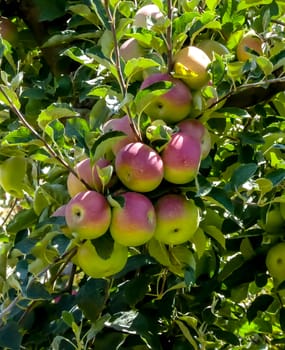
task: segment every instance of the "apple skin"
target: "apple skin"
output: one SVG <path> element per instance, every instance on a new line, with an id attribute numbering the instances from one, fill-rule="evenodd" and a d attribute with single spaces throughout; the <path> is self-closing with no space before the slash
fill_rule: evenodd
<path id="1" fill-rule="evenodd" d="M 154 4 L 148 4 L 146 5 L 141 7 L 136 13 L 134 19 L 134 26 L 137 27 L 145 28 L 149 29 L 150 25 L 151 27 L 151 22 L 149 26 L 148 22 L 150 17 L 150 20 L 155 23 L 155 22 L 160 20 L 164 17 L 158 6 Z"/>
<path id="2" fill-rule="evenodd" d="M 237 58 L 238 60 L 244 62 L 251 58 L 251 57 L 256 56 L 245 49 L 248 48 L 257 52 L 257 54 L 261 55 L 263 54 L 262 45 L 262 41 L 260 37 L 253 31 L 251 31 L 244 35 L 240 41 L 237 46 L 236 52 Z"/>
<path id="3" fill-rule="evenodd" d="M 149 146 L 141 142 L 136 142 L 128 144 L 122 148 L 121 148 L 116 157 L 115 162 L 115 171 L 118 178 L 128 189 L 139 192 L 148 192 L 157 188 L 163 179 L 164 169 L 162 160 L 159 154 Z"/>
<path id="4" fill-rule="evenodd" d="M 123 269 L 127 262 L 128 256 L 128 251 L 127 247 L 121 245 L 115 242 L 114 243 L 113 250 L 110 256 L 106 259 L 105 259 L 99 255 L 95 247 L 89 239 L 79 246 L 77 252 L 76 257 L 76 261 L 80 268 L 89 276 L 93 278 L 102 278 L 111 276 L 119 272 Z"/>
<path id="5" fill-rule="evenodd" d="M 207 40 L 200 41 L 196 46 L 205 52 L 211 61 L 214 59 L 214 54 L 216 53 L 221 56 L 222 56 L 226 55 L 230 53 L 226 46 L 219 42 L 211 39 L 207 39 Z"/>
<path id="6" fill-rule="evenodd" d="M 200 164 L 201 158 L 201 143 L 196 137 L 192 137 L 183 132 L 178 132 L 172 135 L 171 139 L 165 147 L 161 154 L 161 156 L 164 166 L 164 176 L 165 180 L 175 184 L 185 184 L 193 180 L 196 176 L 198 172 Z"/>
<path id="7" fill-rule="evenodd" d="M 91 166 L 91 162 L 90 158 L 86 158 L 81 161 L 77 163 L 74 170 L 83 181 L 90 186 L 90 189 L 94 189 L 100 193 L 103 189 L 103 185 L 101 180 L 98 174 L 97 167 L 102 168 L 110 165 L 110 161 L 106 159 L 102 158 L 98 160 Z M 67 180 L 67 189 L 70 196 L 73 197 L 78 193 L 87 190 L 85 184 L 76 177 L 73 173 L 69 173 Z"/>
<path id="8" fill-rule="evenodd" d="M 107 200 L 102 194 L 95 191 L 83 191 L 74 196 L 66 205 L 65 216 L 66 222 L 68 229 L 72 232 L 77 232 L 79 239 L 93 239 L 102 236 L 108 229 L 110 225 L 111 219 L 111 209 Z"/>
<path id="9" fill-rule="evenodd" d="M 134 38 L 129 38 L 122 43 L 119 49 L 121 57 L 123 58 L 123 60 L 127 62 L 129 60 L 133 58 L 136 58 L 143 57 L 145 53 L 143 47 L 139 45 L 138 41 Z"/>
<path id="10" fill-rule="evenodd" d="M 282 215 L 280 209 L 279 205 L 274 205 L 267 211 L 266 215 L 264 228 L 266 232 L 273 234 L 279 234 L 282 230 L 284 226 L 284 222 L 285 223 Z"/>
<path id="11" fill-rule="evenodd" d="M 176 124 L 179 128 L 180 132 L 184 132 L 185 133 L 191 137 L 197 138 L 200 141 L 201 145 L 201 159 L 205 159 L 208 155 L 211 149 L 211 136 L 208 130 L 203 123 L 196 119 L 186 119 Z"/>
<path id="12" fill-rule="evenodd" d="M 200 219 L 198 207 L 194 204 L 193 200 L 188 200 L 184 195 L 178 194 L 173 194 L 169 193 L 160 197 L 154 205 L 155 209 L 157 223 L 154 238 L 163 243 L 171 245 L 181 244 L 191 239 L 198 228 Z"/>
<path id="13" fill-rule="evenodd" d="M 23 193 L 24 186 L 24 181 L 27 170 L 27 158 L 20 156 L 13 156 L 3 161 L 0 165 L 0 185 L 6 193 L 7 192 L 17 198 L 24 198 L 24 191 Z"/>
<path id="14" fill-rule="evenodd" d="M 18 32 L 17 27 L 9 18 L 2 16 L 0 16 L 0 36 L 5 40 L 6 40 L 12 44 L 16 42 L 18 39 Z"/>
<path id="15" fill-rule="evenodd" d="M 187 117 L 191 110 L 192 100 L 192 95 L 187 85 L 184 84 L 181 80 L 174 78 L 169 74 L 165 73 L 154 73 L 145 78 L 140 87 L 142 89 L 149 87 L 153 84 L 159 82 L 164 81 L 173 83 L 173 86 L 165 93 L 159 96 L 155 97 L 149 105 L 145 108 L 144 112 L 153 120 L 159 119 L 163 120 L 168 123 L 175 123 L 180 121 Z"/>
<path id="16" fill-rule="evenodd" d="M 197 90 L 203 87 L 209 82 L 210 76 L 207 69 L 211 61 L 205 52 L 201 49 L 195 46 L 188 46 L 181 49 L 174 57 L 174 76 L 182 80 L 192 89 Z"/>
<path id="17" fill-rule="evenodd" d="M 144 244 L 152 238 L 156 227 L 156 218 L 154 206 L 148 197 L 143 194 L 134 192 L 125 192 L 120 195 L 124 198 L 124 206 L 116 206 L 112 208 L 112 217 L 110 227 L 110 232 L 114 240 L 120 244 L 126 246 L 138 246 Z"/>
<path id="18" fill-rule="evenodd" d="M 135 133 L 130 124 L 130 121 L 128 115 L 124 116 L 119 118 L 114 118 L 110 119 L 106 122 L 105 123 L 102 128 L 103 133 L 106 133 L 112 131 L 120 131 L 126 134 L 126 136 L 122 136 L 112 147 L 112 151 L 115 156 L 121 148 L 126 145 L 130 143 L 138 141 L 137 135 Z"/>
<path id="19" fill-rule="evenodd" d="M 282 282 L 285 278 L 285 242 L 280 242 L 271 247 L 268 251 L 266 257 L 266 264 L 268 271 L 272 277 L 276 279 L 278 282 Z"/>

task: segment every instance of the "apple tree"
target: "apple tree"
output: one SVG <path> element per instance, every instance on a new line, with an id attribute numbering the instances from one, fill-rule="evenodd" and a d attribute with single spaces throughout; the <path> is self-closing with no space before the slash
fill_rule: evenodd
<path id="1" fill-rule="evenodd" d="M 279 349 L 284 347 L 285 315 L 285 79 L 285 6 L 283 0 L 155 0 L 151 1 L 95 0 L 0 0 L 0 191 L 1 213 L 0 256 L 0 347 L 4 349 L 87 349 L 157 350 L 240 349 Z"/>

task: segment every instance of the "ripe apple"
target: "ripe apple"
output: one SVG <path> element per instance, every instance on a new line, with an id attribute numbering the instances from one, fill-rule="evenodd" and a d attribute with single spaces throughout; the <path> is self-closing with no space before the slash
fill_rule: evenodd
<path id="1" fill-rule="evenodd" d="M 98 237 L 104 234 L 108 230 L 111 220 L 111 209 L 107 200 L 102 194 L 95 191 L 84 191 L 75 195 L 66 205 L 65 216 L 67 225 L 70 231 L 77 233 L 80 239 L 93 239 Z"/>
<path id="2" fill-rule="evenodd" d="M 195 137 L 190 136 L 183 132 L 177 132 L 171 136 L 171 139 L 165 147 L 162 152 L 161 157 L 163 162 L 164 168 L 164 178 L 168 181 L 175 184 L 185 184 L 193 180 L 196 176 L 198 172 L 200 164 L 201 156 L 201 142 Z"/>
<path id="3" fill-rule="evenodd" d="M 211 62 L 211 61 L 205 52 L 201 49 L 195 46 L 188 46 L 181 49 L 174 57 L 174 76 L 181 79 L 192 89 L 197 90 L 201 88 L 208 83 L 210 77 L 208 71 L 208 66 Z"/>
<path id="4" fill-rule="evenodd" d="M 24 186 L 24 181 L 27 169 L 27 158 L 20 156 L 13 156 L 3 161 L 0 165 L 0 185 L 6 193 L 7 192 L 13 196 L 19 198 L 23 198 L 24 194 L 23 192 Z"/>
<path id="5" fill-rule="evenodd" d="M 70 196 L 74 197 L 77 193 L 88 190 L 85 185 L 80 179 L 81 179 L 93 189 L 99 192 L 103 191 L 103 185 L 102 181 L 99 176 L 97 167 L 102 169 L 110 165 L 110 161 L 106 159 L 102 158 L 96 161 L 92 166 L 90 158 L 86 158 L 81 161 L 77 163 L 74 170 L 78 174 L 79 178 L 74 175 L 73 173 L 69 173 L 67 180 L 67 189 Z"/>
<path id="6" fill-rule="evenodd" d="M 171 82 L 173 85 L 167 92 L 154 98 L 147 106 L 144 111 L 152 120 L 161 119 L 169 123 L 175 123 L 185 118 L 189 113 L 191 109 L 192 101 L 192 97 L 191 93 L 189 89 L 181 80 L 174 78 L 169 74 L 165 73 L 154 73 L 145 78 L 146 79 L 142 82 L 141 89 L 148 88 L 153 84 L 162 81 Z"/>
<path id="7" fill-rule="evenodd" d="M 201 159 L 205 159 L 209 153 L 211 149 L 211 136 L 208 130 L 203 123 L 196 119 L 186 119 L 180 122 L 179 122 L 177 126 L 178 126 L 180 131 L 185 133 L 191 137 L 197 138 L 200 141 L 201 145 Z"/>
<path id="8" fill-rule="evenodd" d="M 285 278 L 285 242 L 280 242 L 271 247 L 268 251 L 266 257 L 266 264 L 268 271 L 272 277 L 277 279 L 280 282 L 284 280 Z"/>
<path id="9" fill-rule="evenodd" d="M 213 58 L 214 60 L 214 54 L 216 53 L 221 56 L 222 56 L 226 55 L 230 53 L 226 46 L 219 42 L 211 39 L 206 39 L 208 40 L 203 40 L 198 43 L 197 42 L 197 47 L 204 51 L 212 62 Z"/>
<path id="10" fill-rule="evenodd" d="M 115 155 L 116 155 L 121 148 L 129 143 L 138 141 L 137 135 L 131 126 L 130 121 L 128 115 L 118 118 L 114 118 L 110 119 L 106 122 L 105 123 L 102 128 L 103 133 L 105 133 L 113 131 L 120 131 L 126 134 L 124 135 L 126 136 L 119 137 L 121 138 L 112 145 L 112 150 Z"/>
<path id="11" fill-rule="evenodd" d="M 186 241 L 190 240 L 198 228 L 200 216 L 199 215 L 199 210 L 196 206 L 193 200 L 188 200 L 183 194 L 166 194 L 158 199 L 154 206 L 155 208 L 157 223 L 154 238 L 163 243 L 173 245 L 185 243 Z"/>
<path id="12" fill-rule="evenodd" d="M 237 58 L 240 61 L 246 62 L 249 58 L 254 57 L 254 54 L 248 51 L 247 49 L 249 49 L 255 51 L 258 55 L 262 55 L 263 54 L 262 45 L 262 41 L 260 37 L 253 31 L 250 31 L 244 35 L 241 39 L 237 46 L 236 52 Z"/>
<path id="13" fill-rule="evenodd" d="M 160 20 L 164 17 L 158 6 L 154 4 L 148 4 L 146 5 L 141 7 L 136 13 L 134 17 L 134 26 L 136 27 L 140 27 L 149 29 L 151 28 L 153 24 Z"/>
<path id="14" fill-rule="evenodd" d="M 82 244 L 78 248 L 76 255 L 76 259 L 77 263 L 82 270 L 89 276 L 93 278 L 102 278 L 111 276 L 119 272 L 123 269 L 126 264 L 128 257 L 128 251 L 127 247 L 121 245 L 114 241 L 113 249 L 110 256 L 106 258 L 99 255 L 95 247 L 89 239 Z"/>
<path id="15" fill-rule="evenodd" d="M 143 192 L 151 191 L 158 187 L 163 178 L 163 163 L 159 154 L 149 146 L 141 142 L 134 142 L 127 145 L 120 149 L 115 160 L 115 171 L 120 181 L 129 189 L 134 191 Z"/>
<path id="16" fill-rule="evenodd" d="M 120 244 L 126 246 L 138 246 L 144 244 L 152 238 L 156 227 L 156 220 L 155 211 L 152 203 L 148 197 L 140 193 L 132 192 L 125 192 L 120 195 L 124 200 L 123 206 L 114 206 L 112 209 L 112 216 L 110 228 L 110 232 L 114 240 Z"/>
<path id="17" fill-rule="evenodd" d="M 9 18 L 2 16 L 0 16 L 0 36 L 5 40 L 6 40 L 11 43 L 15 43 L 16 42 L 18 38 L 18 34 L 17 27 Z"/>

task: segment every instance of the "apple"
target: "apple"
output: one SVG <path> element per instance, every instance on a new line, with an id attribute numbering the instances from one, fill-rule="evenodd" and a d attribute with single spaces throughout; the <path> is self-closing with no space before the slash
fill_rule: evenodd
<path id="1" fill-rule="evenodd" d="M 27 158 L 20 156 L 13 156 L 3 161 L 0 165 L 0 185 L 6 193 L 7 192 L 13 196 L 19 198 L 24 198 L 24 183 L 25 177 L 27 170 Z"/>
<path id="2" fill-rule="evenodd" d="M 173 194 L 169 193 L 160 197 L 154 205 L 155 209 L 157 223 L 154 235 L 154 238 L 163 243 L 173 245 L 185 243 L 186 241 L 190 240 L 198 228 L 200 219 L 198 207 L 195 204 L 193 200 L 189 200 L 183 194 Z"/>
<path id="3" fill-rule="evenodd" d="M 191 137 L 195 137 L 196 138 L 200 141 L 201 145 L 201 159 L 205 159 L 209 153 L 211 149 L 211 136 L 208 130 L 203 123 L 196 119 L 186 119 L 178 123 L 178 127 L 180 131 L 185 133 Z"/>
<path id="4" fill-rule="evenodd" d="M 136 27 L 140 27 L 150 29 L 154 23 L 155 24 L 158 21 L 162 20 L 164 18 L 163 14 L 157 5 L 153 4 L 147 4 L 138 9 L 134 17 L 134 26 Z"/>
<path id="5" fill-rule="evenodd" d="M 236 52 L 237 58 L 239 61 L 243 61 L 244 62 L 251 58 L 255 56 L 254 54 L 247 50 L 248 49 L 255 51 L 258 55 L 262 55 L 263 54 L 262 45 L 262 41 L 260 37 L 252 30 L 251 30 L 242 37 L 237 46 Z"/>
<path id="6" fill-rule="evenodd" d="M 185 184 L 193 180 L 196 176 L 198 172 L 200 164 L 201 156 L 201 142 L 196 137 L 190 136 L 184 132 L 177 132 L 171 136 L 170 140 L 162 151 L 161 156 L 163 162 L 164 168 L 164 178 L 168 181 L 175 184 Z"/>
<path id="7" fill-rule="evenodd" d="M 279 234 L 284 226 L 285 223 L 281 213 L 279 205 L 274 205 L 267 211 L 266 215 L 264 228 L 266 232 L 274 234 Z"/>
<path id="8" fill-rule="evenodd" d="M 271 247 L 268 251 L 266 257 L 266 264 L 268 271 L 272 277 L 276 279 L 280 282 L 284 280 L 285 278 L 285 242 L 279 242 Z"/>
<path id="9" fill-rule="evenodd" d="M 120 244 L 126 246 L 138 246 L 144 244 L 152 238 L 156 227 L 156 219 L 154 207 L 150 199 L 143 194 L 135 192 L 127 192 L 120 194 L 124 201 L 122 206 L 117 205 L 112 208 L 112 217 L 110 227 L 110 232 L 114 240 Z"/>
<path id="10" fill-rule="evenodd" d="M 203 87 L 209 82 L 210 76 L 208 72 L 208 67 L 211 61 L 205 52 L 201 49 L 195 46 L 188 46 L 181 49 L 174 57 L 174 76 L 181 79 L 192 89 L 197 90 Z"/>
<path id="11" fill-rule="evenodd" d="M 114 118 L 110 119 L 106 122 L 104 124 L 102 128 L 103 133 L 105 133 L 113 131 L 120 131 L 126 134 L 124 135 L 126 136 L 119 137 L 121 138 L 112 145 L 112 150 L 115 156 L 121 148 L 129 143 L 138 141 L 138 140 L 137 136 L 134 130 L 131 126 L 131 123 L 128 115 L 124 116 L 119 118 Z"/>
<path id="12" fill-rule="evenodd" d="M 115 171 L 119 179 L 128 189 L 139 192 L 148 192 L 157 188 L 160 184 L 163 178 L 164 173 L 163 162 L 159 154 L 149 146 L 141 142 L 134 142 L 127 145 L 120 149 L 115 160 Z"/>
<path id="13" fill-rule="evenodd" d="M 18 39 L 18 32 L 17 27 L 9 18 L 2 16 L 0 16 L 0 36 L 5 40 L 11 43 L 11 44 L 15 43 Z"/>
<path id="14" fill-rule="evenodd" d="M 190 113 L 192 102 L 192 96 L 188 86 L 184 84 L 181 80 L 174 78 L 169 74 L 165 73 L 154 73 L 145 78 L 145 79 L 142 83 L 140 88 L 143 89 L 150 87 L 155 83 L 164 81 L 173 83 L 173 85 L 167 92 L 161 95 L 154 97 L 144 110 L 144 111 L 152 120 L 161 119 L 168 123 L 175 123 L 184 119 Z"/>
<path id="15" fill-rule="evenodd" d="M 89 239 L 79 246 L 76 255 L 76 259 L 77 263 L 82 270 L 89 276 L 93 278 L 102 278 L 111 276 L 119 272 L 123 269 L 127 262 L 128 256 L 128 251 L 127 247 L 121 245 L 114 241 L 113 249 L 109 257 L 105 258 L 99 254 L 95 246 Z"/>
<path id="16" fill-rule="evenodd" d="M 70 196 L 73 197 L 78 193 L 87 190 L 86 185 L 79 179 L 82 179 L 86 184 L 91 187 L 88 189 L 93 189 L 99 192 L 103 191 L 103 185 L 102 181 L 99 176 L 97 167 L 102 169 L 110 165 L 110 161 L 106 159 L 102 158 L 96 161 L 93 166 L 91 163 L 91 158 L 86 158 L 77 163 L 74 170 L 78 174 L 77 178 L 73 173 L 69 173 L 67 180 L 67 189 Z"/>
<path id="17" fill-rule="evenodd" d="M 205 52 L 211 61 L 214 59 L 214 54 L 216 53 L 221 56 L 222 56 L 226 55 L 230 53 L 226 46 L 219 42 L 211 39 L 207 39 L 207 40 L 200 41 L 200 42 L 196 44 L 196 46 Z"/>
<path id="18" fill-rule="evenodd" d="M 119 49 L 120 55 L 123 59 L 123 60 L 127 62 L 129 60 L 133 58 L 136 58 L 143 57 L 145 53 L 143 47 L 139 45 L 138 41 L 134 38 L 129 38 L 122 43 Z"/>
<path id="19" fill-rule="evenodd" d="M 102 194 L 95 191 L 84 191 L 77 194 L 66 204 L 65 217 L 68 229 L 72 232 L 77 233 L 80 239 L 93 239 L 98 237 L 104 234 L 108 229 L 110 225 L 111 219 L 111 209 L 107 200 Z"/>

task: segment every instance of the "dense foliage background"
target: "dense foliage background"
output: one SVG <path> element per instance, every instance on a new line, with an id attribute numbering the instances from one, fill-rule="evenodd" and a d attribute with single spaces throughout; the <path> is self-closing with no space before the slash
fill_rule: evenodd
<path id="1" fill-rule="evenodd" d="M 285 201 L 284 187 L 285 171 L 284 149 L 285 109 L 284 74 L 285 52 L 285 6 L 282 0 L 255 0 L 153 1 L 165 13 L 165 19 L 157 25 L 150 22 L 150 28 L 136 30 L 132 26 L 134 15 L 147 1 L 51 0 L 0 0 L 0 12 L 15 24 L 17 31 L 12 37 L 0 37 L 0 163 L 13 156 L 23 156 L 28 160 L 23 183 L 17 193 L 8 193 L 1 189 L 0 278 L 0 347 L 6 349 L 156 349 L 279 349 L 284 347 L 285 311 L 282 284 L 278 287 L 267 271 L 265 260 L 270 247 L 284 239 L 285 221 L 277 222 L 279 204 Z M 71 263 L 73 248 L 68 237 L 62 232 L 63 218 L 50 217 L 54 211 L 70 199 L 65 185 L 69 172 L 83 156 L 107 151 L 110 139 L 102 138 L 101 125 L 114 115 L 124 115 L 128 111 L 139 114 L 145 97 L 138 93 L 141 82 L 131 78 L 136 72 L 154 67 L 166 70 L 172 55 L 185 45 L 197 43 L 210 38 L 225 44 L 231 53 L 223 57 L 216 55 L 210 66 L 212 85 L 216 89 L 220 103 L 209 105 L 197 117 L 207 125 L 212 137 L 211 152 L 201 165 L 197 180 L 178 188 L 193 198 L 201 210 L 202 222 L 192 241 L 172 249 L 165 246 L 140 247 L 132 250 L 126 267 L 112 278 L 91 279 Z M 236 47 L 243 33 L 253 28 L 264 40 L 264 55 L 242 62 L 236 60 Z M 146 49 L 146 56 L 128 62 L 120 61 L 114 53 L 121 43 L 133 35 Z M 203 99 L 212 99 L 213 89 L 203 90 Z M 22 175 L 19 162 L 14 169 L 15 181 Z"/>

